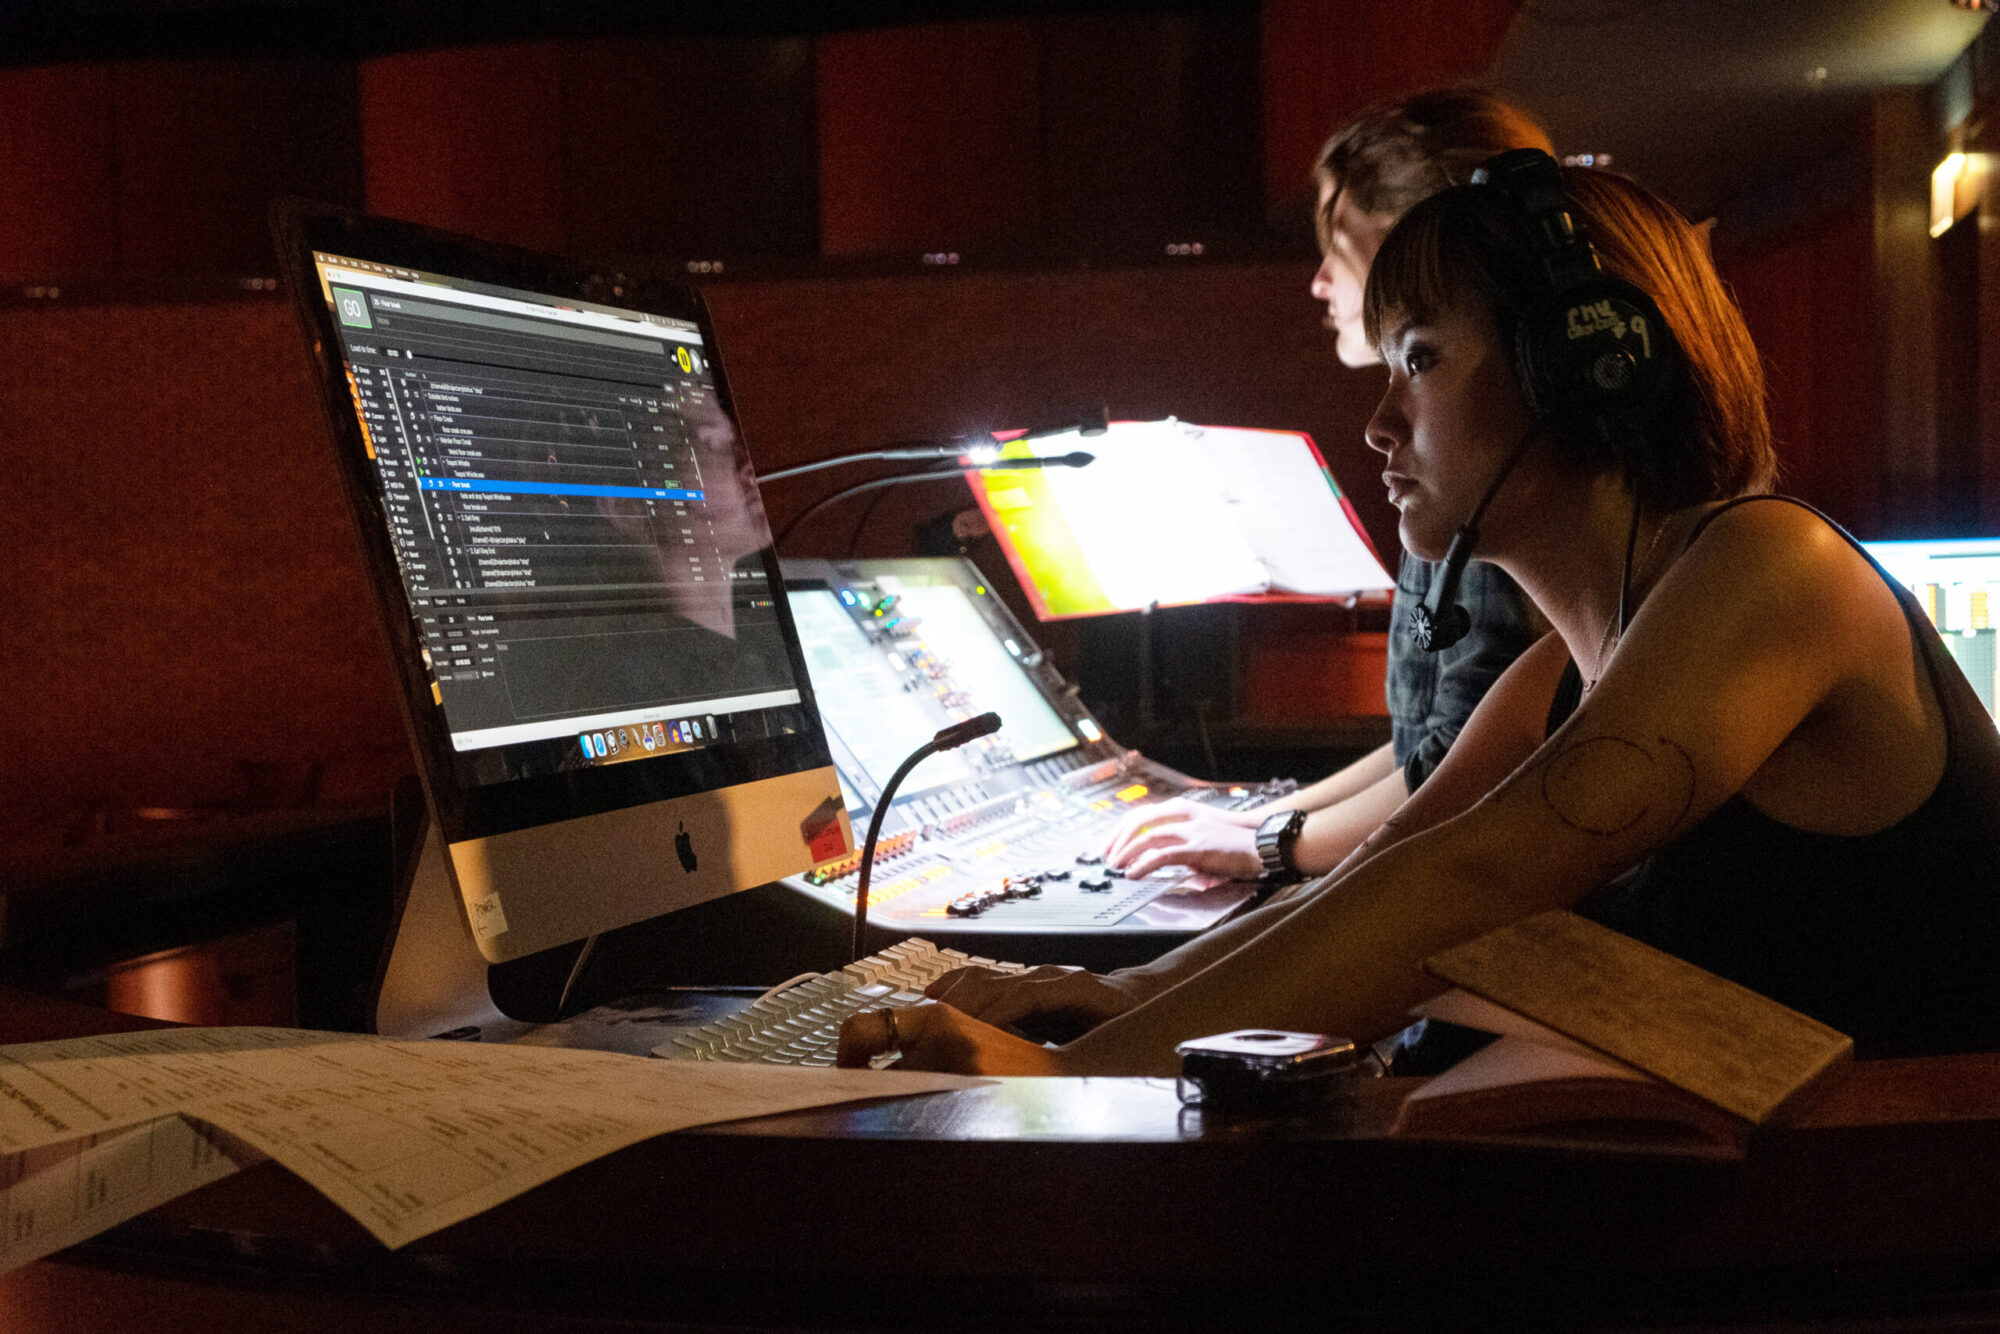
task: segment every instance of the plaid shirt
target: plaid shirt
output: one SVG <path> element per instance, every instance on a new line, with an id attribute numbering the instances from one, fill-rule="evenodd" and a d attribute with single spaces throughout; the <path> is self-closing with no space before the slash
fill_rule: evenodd
<path id="1" fill-rule="evenodd" d="M 1404 553 L 1391 614 L 1386 693 L 1392 728 L 1393 754 L 1412 792 L 1426 779 L 1452 745 L 1470 713 L 1497 677 L 1542 633 L 1532 604 L 1516 584 L 1497 567 L 1477 559 L 1467 564 L 1457 598 L 1471 615 L 1471 630 L 1459 643 L 1440 653 L 1427 653 L 1415 648 L 1410 628 L 1411 611 L 1428 597 L 1438 567 Z"/>

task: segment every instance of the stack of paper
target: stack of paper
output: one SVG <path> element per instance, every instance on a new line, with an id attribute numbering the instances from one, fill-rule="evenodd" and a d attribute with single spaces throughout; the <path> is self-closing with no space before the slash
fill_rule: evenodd
<path id="1" fill-rule="evenodd" d="M 651 1136 L 702 1124 L 862 1099 L 962 1088 L 987 1081 L 956 1076 L 657 1061 L 599 1052 L 454 1042 L 416 1042 L 281 1029 L 163 1029 L 0 1048 L 0 1273 L 47 1254 L 269 1155 L 305 1180 L 392 1248 L 471 1216 L 597 1157 Z"/>

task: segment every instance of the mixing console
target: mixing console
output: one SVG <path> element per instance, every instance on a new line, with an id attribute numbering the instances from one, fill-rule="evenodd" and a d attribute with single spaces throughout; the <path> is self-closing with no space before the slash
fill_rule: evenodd
<path id="1" fill-rule="evenodd" d="M 964 930 L 996 934 L 1089 931 L 1165 931 L 1201 929 L 1255 895 L 1255 886 L 1174 869 L 1135 879 L 1103 864 L 1101 851 L 1129 811 L 1173 797 L 1233 807 L 1257 805 L 1291 789 L 1291 783 L 1228 787 L 1201 785 L 1136 754 L 1056 773 L 1057 765 L 1029 766 L 1029 784 L 996 797 L 977 784 L 936 794 L 909 814 L 918 825 L 879 840 L 870 891 L 870 922 L 886 928 L 945 935 Z M 851 914 L 860 860 L 858 853 L 786 882 Z"/>
<path id="2" fill-rule="evenodd" d="M 998 734 L 922 761 L 892 800 L 876 850 L 868 919 L 883 930 L 961 939 L 992 935 L 1081 939 L 1101 935 L 1188 935 L 1207 929 L 1254 897 L 1257 886 L 1174 870 L 1136 880 L 1102 864 L 1102 851 L 1124 818 L 1145 805 L 1176 797 L 1239 807 L 1256 806 L 1292 789 L 1292 784 L 1224 787 L 1200 783 L 1115 744 L 970 562 L 955 557 L 841 562 L 787 561 L 784 579 L 853 830 L 864 828 L 884 785 L 904 757 L 944 727 L 991 709 L 1003 719 Z M 851 916 L 860 857 L 858 850 L 783 882 Z"/>

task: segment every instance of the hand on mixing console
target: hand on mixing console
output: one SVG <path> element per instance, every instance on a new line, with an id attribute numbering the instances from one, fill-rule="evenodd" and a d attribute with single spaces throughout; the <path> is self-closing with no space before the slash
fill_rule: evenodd
<path id="1" fill-rule="evenodd" d="M 1054 1075 L 1063 1073 L 1056 1052 L 983 1023 L 944 1003 L 922 1003 L 893 1011 L 868 1010 L 849 1016 L 840 1029 L 835 1063 L 841 1068 L 866 1068 L 892 1051 L 902 1052 L 894 1068 L 994 1075 Z"/>
<path id="2" fill-rule="evenodd" d="M 1146 999 L 1138 985 L 1115 975 L 1104 978 L 1078 967 L 1044 965 L 1008 975 L 978 966 L 956 969 L 938 978 L 926 988 L 926 993 L 987 1024 L 1017 1032 L 1034 1041 L 1067 1042 Z"/>
<path id="3" fill-rule="evenodd" d="M 1138 878 L 1162 867 L 1179 866 L 1231 879 L 1256 880 L 1264 871 L 1256 849 L 1255 834 L 1262 815 L 1253 812 L 1222 809 L 1177 798 L 1130 812 L 1108 844 L 1105 853 L 1106 863 Z"/>

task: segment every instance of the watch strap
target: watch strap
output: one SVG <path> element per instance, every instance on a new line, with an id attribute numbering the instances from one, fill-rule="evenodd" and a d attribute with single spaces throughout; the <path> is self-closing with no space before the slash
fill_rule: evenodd
<path id="1" fill-rule="evenodd" d="M 1306 812 L 1299 810 L 1275 812 L 1261 823 L 1256 831 L 1255 844 L 1266 882 L 1297 879 L 1301 874 L 1293 856 L 1296 841 L 1306 822 Z"/>

